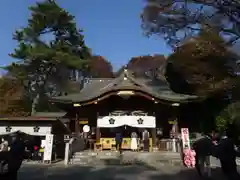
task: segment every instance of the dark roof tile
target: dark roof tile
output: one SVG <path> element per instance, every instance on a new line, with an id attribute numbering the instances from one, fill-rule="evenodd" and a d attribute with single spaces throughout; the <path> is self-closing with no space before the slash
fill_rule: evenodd
<path id="1" fill-rule="evenodd" d="M 142 91 L 147 93 L 157 98 L 169 101 L 183 101 L 189 99 L 196 99 L 197 97 L 198 96 L 187 95 L 174 93 L 169 87 L 167 83 L 167 82 L 162 80 L 153 82 L 153 81 L 149 79 L 139 78 L 134 78 L 130 72 L 126 71 L 124 71 L 119 77 L 111 79 L 90 79 L 89 83 L 79 92 L 81 93 L 68 94 L 70 95 L 64 96 L 55 97 L 50 101 L 56 102 L 75 103 L 79 103 L 89 101 L 101 96 L 102 95 L 110 91 L 119 90 L 131 90 Z"/>

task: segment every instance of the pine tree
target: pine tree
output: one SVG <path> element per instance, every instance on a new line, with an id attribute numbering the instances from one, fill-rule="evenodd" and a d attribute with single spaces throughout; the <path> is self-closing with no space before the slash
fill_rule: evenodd
<path id="1" fill-rule="evenodd" d="M 46 95 L 51 96 L 55 95 L 68 80 L 70 71 L 78 69 L 78 70 L 83 69 L 88 67 L 90 56 L 90 49 L 85 45 L 84 38 L 82 34 L 82 30 L 78 29 L 73 16 L 68 12 L 59 6 L 55 1 L 49 0 L 44 0 L 46 1 L 36 3 L 36 5 L 29 7 L 31 14 L 27 26 L 16 31 L 12 38 L 18 42 L 18 45 L 14 51 L 10 56 L 19 60 L 18 62 L 11 65 L 6 68 L 12 75 L 24 81 L 26 91 L 27 91 L 31 98 L 32 102 L 32 113 L 34 113 L 39 102 L 40 97 Z"/>

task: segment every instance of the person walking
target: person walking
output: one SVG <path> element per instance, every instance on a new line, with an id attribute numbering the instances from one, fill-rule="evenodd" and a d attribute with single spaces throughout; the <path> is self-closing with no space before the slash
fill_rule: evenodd
<path id="1" fill-rule="evenodd" d="M 149 151 L 149 133 L 146 128 L 143 133 L 143 151 Z"/>
<path id="2" fill-rule="evenodd" d="M 39 147 L 36 145 L 34 145 L 33 148 L 33 157 L 32 155 L 33 159 L 33 160 L 38 161 L 39 159 L 39 154 L 38 156 L 39 152 Z"/>
<path id="3" fill-rule="evenodd" d="M 1 180 L 1 175 L 5 172 L 7 168 L 8 160 L 9 155 L 7 151 L 8 151 L 8 142 L 3 139 L 5 138 L 2 138 L 1 141 L 2 141 L 0 145 L 0 178 Z"/>
<path id="4" fill-rule="evenodd" d="M 0 140 L 2 141 L 0 145 L 0 152 L 7 151 L 8 151 L 8 142 L 3 138 Z"/>
<path id="5" fill-rule="evenodd" d="M 8 160 L 8 172 L 7 174 L 8 180 L 17 180 L 17 175 L 18 171 L 21 166 L 23 159 L 24 159 L 25 147 L 24 141 L 22 140 L 21 135 L 19 132 L 15 132 L 17 133 L 12 134 L 12 142 L 10 146 L 10 150 L 9 153 L 10 156 Z"/>
<path id="6" fill-rule="evenodd" d="M 136 132 L 132 132 L 131 137 L 131 150 L 133 151 L 137 151 L 138 149 L 137 137 L 138 137 Z"/>
<path id="7" fill-rule="evenodd" d="M 222 170 L 227 177 L 231 180 L 234 180 L 239 178 L 239 175 L 237 171 L 236 156 L 236 154 L 234 142 L 232 138 L 232 135 L 230 131 L 224 133 L 219 142 L 218 149 L 218 156 L 220 160 Z"/>
<path id="8" fill-rule="evenodd" d="M 195 159 L 196 163 L 195 167 L 197 171 L 201 177 L 210 178 L 211 174 L 210 160 L 210 156 L 211 156 L 215 148 L 215 145 L 214 145 L 210 136 L 211 135 L 207 135 L 203 134 L 197 138 L 193 144 L 193 149 L 195 150 L 196 154 Z"/>
<path id="9" fill-rule="evenodd" d="M 117 151 L 121 151 L 122 139 L 122 134 L 119 132 L 117 132 L 115 138 L 116 145 L 116 149 Z"/>

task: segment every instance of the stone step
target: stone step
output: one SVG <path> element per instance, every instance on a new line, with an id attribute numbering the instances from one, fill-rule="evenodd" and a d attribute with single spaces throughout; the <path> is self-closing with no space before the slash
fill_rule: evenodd
<path id="1" fill-rule="evenodd" d="M 97 161 L 103 160 L 104 162 L 104 160 L 115 159 L 119 159 L 119 157 L 111 157 L 107 156 L 95 157 L 90 157 L 84 156 L 86 157 L 74 157 L 70 159 L 73 160 L 79 160 L 77 161 L 84 160 L 82 161 L 86 160 Z"/>
<path id="2" fill-rule="evenodd" d="M 99 154 L 96 152 L 77 152 L 73 154 L 85 156 L 87 155 L 88 156 L 95 156 Z"/>
<path id="3" fill-rule="evenodd" d="M 104 156 L 102 155 L 109 156 L 114 156 L 119 155 L 119 152 L 113 152 L 115 151 L 111 152 L 107 152 L 101 151 L 103 152 L 78 152 L 74 153 L 74 155 L 79 156 Z"/>
<path id="4" fill-rule="evenodd" d="M 74 154 L 72 158 L 93 158 L 98 156 L 94 156 L 84 155 Z"/>
<path id="5" fill-rule="evenodd" d="M 100 162 L 100 160 L 86 159 L 72 159 L 73 162 Z"/>
<path id="6" fill-rule="evenodd" d="M 102 165 L 106 164 L 111 165 L 118 165 L 120 164 L 120 160 L 118 159 L 104 159 L 106 160 L 102 159 L 74 159 L 70 162 L 73 164 L 79 164 L 83 165 L 81 164 L 90 165 Z"/>
<path id="7" fill-rule="evenodd" d="M 107 160 L 93 161 L 89 161 L 77 160 L 79 161 L 74 160 L 70 163 L 75 164 L 79 164 L 94 165 L 123 165 L 136 164 L 140 162 L 128 162 L 122 161 L 118 159 L 105 159 Z"/>
<path id="8" fill-rule="evenodd" d="M 103 159 L 108 158 L 117 158 L 119 155 L 119 153 L 103 152 L 98 153 L 94 152 L 79 152 L 75 153 L 72 157 L 73 159 L 78 158 L 78 159 L 81 158 L 105 158 Z"/>
<path id="9" fill-rule="evenodd" d="M 114 155 L 110 156 L 103 155 L 101 156 L 87 156 L 75 155 L 71 157 L 73 158 L 71 159 L 90 159 L 88 158 L 95 159 L 112 159 L 119 158 L 119 156 L 112 156 Z"/>
<path id="10" fill-rule="evenodd" d="M 179 153 L 175 153 L 163 152 L 165 153 L 159 152 L 152 152 L 148 153 L 144 152 L 134 152 L 124 151 L 122 155 L 119 154 L 119 152 L 112 151 L 92 152 L 88 152 L 84 151 L 86 152 L 79 152 L 75 153 L 71 160 L 73 164 L 85 164 L 89 165 L 94 164 L 113 164 L 111 165 L 127 164 L 148 163 L 154 162 L 158 164 L 182 165 L 182 161 L 180 157 Z"/>

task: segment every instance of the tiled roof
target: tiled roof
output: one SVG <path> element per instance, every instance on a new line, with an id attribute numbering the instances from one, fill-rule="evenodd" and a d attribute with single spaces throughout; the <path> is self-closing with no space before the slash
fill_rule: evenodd
<path id="1" fill-rule="evenodd" d="M 176 102 L 174 101 L 184 101 L 193 100 L 199 97 L 190 95 L 182 94 L 178 94 L 173 92 L 169 87 L 166 81 L 162 80 L 152 82 L 152 80 L 143 78 L 134 78 L 129 71 L 124 71 L 119 77 L 111 79 L 90 79 L 89 83 L 78 93 L 75 93 L 64 96 L 55 97 L 51 99 L 52 102 L 69 103 L 78 103 L 90 101 L 103 95 L 111 91 L 128 90 L 140 91 L 148 94 L 154 97 L 163 100 Z"/>
<path id="2" fill-rule="evenodd" d="M 0 115 L 0 122 L 1 120 L 4 121 L 6 120 L 19 121 L 17 120 L 21 121 L 25 120 L 32 121 L 36 121 L 34 120 L 41 121 L 54 121 L 60 118 L 61 120 L 64 119 L 65 119 L 66 112 L 36 112 L 35 114 L 30 116 L 24 117 L 11 117 L 3 115 Z"/>

